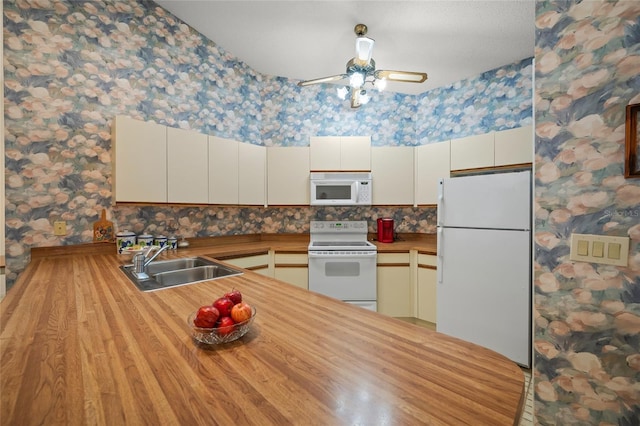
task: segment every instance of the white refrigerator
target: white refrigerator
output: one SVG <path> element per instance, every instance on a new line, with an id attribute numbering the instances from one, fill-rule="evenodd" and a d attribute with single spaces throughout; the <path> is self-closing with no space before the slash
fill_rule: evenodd
<path id="1" fill-rule="evenodd" d="M 531 367 L 531 214 L 531 172 L 526 171 L 448 178 L 440 179 L 437 217 L 437 331 L 486 347 L 504 355 L 513 361 L 525 367 Z"/>

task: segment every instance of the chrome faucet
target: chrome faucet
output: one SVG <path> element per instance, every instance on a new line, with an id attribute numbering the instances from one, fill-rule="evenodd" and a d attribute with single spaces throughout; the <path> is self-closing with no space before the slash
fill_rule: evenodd
<path id="1" fill-rule="evenodd" d="M 134 273 L 138 279 L 148 279 L 149 275 L 146 273 L 146 269 L 149 264 L 155 259 L 165 250 L 169 248 L 169 244 L 166 244 L 158 250 L 149 258 L 147 258 L 145 253 L 139 253 L 134 256 L 132 260 L 134 267 Z M 148 255 L 149 251 L 146 252 Z"/>

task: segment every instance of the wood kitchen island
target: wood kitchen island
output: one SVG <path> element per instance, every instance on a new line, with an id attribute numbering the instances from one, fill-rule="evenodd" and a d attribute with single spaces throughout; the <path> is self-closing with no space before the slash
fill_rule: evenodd
<path id="1" fill-rule="evenodd" d="M 79 254 L 35 257 L 0 305 L 0 377 L 1 391 L 0 424 L 5 425 L 126 425 L 158 424 L 165 425 L 248 425 L 252 424 L 295 425 L 508 425 L 517 424 L 524 399 L 524 376 L 517 365 L 497 353 L 417 326 L 319 295 L 249 271 L 237 276 L 145 293 L 138 290 L 118 268 L 123 260 L 114 253 L 96 251 Z M 241 340 L 211 349 L 199 347 L 190 337 L 186 317 L 200 306 L 206 304 L 235 287 L 258 312 L 250 330 Z M 202 246 L 166 254 L 165 258 L 221 253 Z"/>

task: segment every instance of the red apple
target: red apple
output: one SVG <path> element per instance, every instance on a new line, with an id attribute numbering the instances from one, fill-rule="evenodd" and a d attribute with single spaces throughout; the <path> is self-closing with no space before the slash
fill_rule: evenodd
<path id="1" fill-rule="evenodd" d="M 231 317 L 235 323 L 243 322 L 251 318 L 252 310 L 251 306 L 244 302 L 241 302 L 233 306 L 231 310 Z"/>
<path id="2" fill-rule="evenodd" d="M 226 317 L 230 316 L 231 309 L 234 305 L 233 301 L 226 297 L 220 297 L 213 302 L 213 307 L 217 308 L 220 314 L 220 317 Z"/>
<path id="3" fill-rule="evenodd" d="M 198 310 L 194 319 L 194 324 L 196 327 L 207 328 L 213 328 L 220 315 L 218 309 L 213 306 L 201 306 Z"/>
<path id="4" fill-rule="evenodd" d="M 235 324 L 232 318 L 227 316 L 225 316 L 220 318 L 217 328 L 217 333 L 221 336 L 230 334 L 234 329 L 234 324 Z"/>
<path id="5" fill-rule="evenodd" d="M 238 303 L 242 302 L 242 295 L 240 291 L 235 289 L 233 289 L 233 290 L 224 294 L 224 297 L 226 297 L 232 300 L 234 304 L 238 304 Z"/>

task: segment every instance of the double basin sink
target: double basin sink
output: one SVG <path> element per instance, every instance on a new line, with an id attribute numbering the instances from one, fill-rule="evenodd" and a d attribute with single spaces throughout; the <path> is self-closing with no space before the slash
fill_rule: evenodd
<path id="1" fill-rule="evenodd" d="M 139 278 L 134 271 L 134 264 L 120 266 L 120 268 L 130 280 L 142 291 L 151 291 L 209 280 L 238 275 L 242 274 L 242 271 L 230 267 L 214 261 L 200 257 L 192 257 L 169 260 L 153 261 L 148 264 L 145 271 L 149 278 Z"/>

